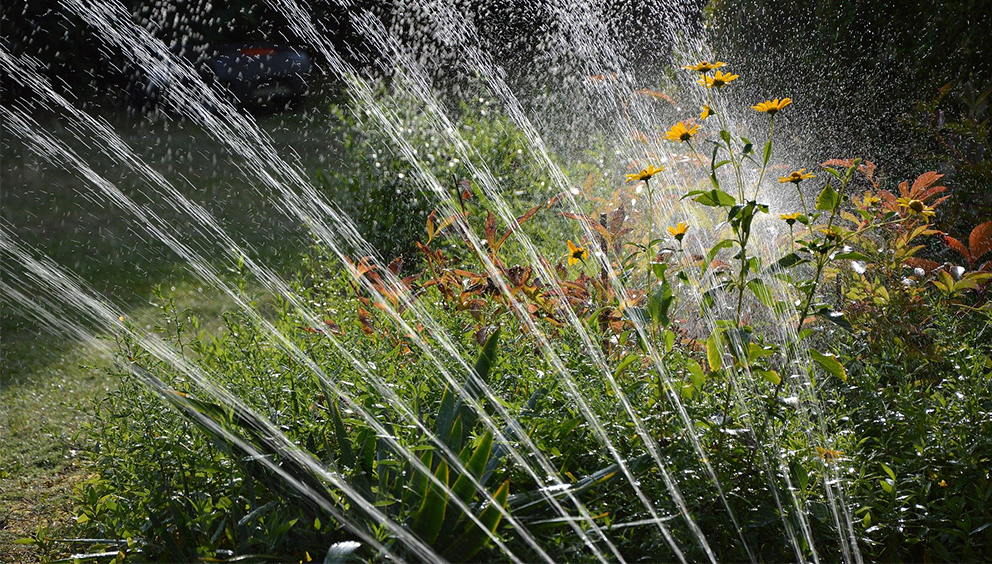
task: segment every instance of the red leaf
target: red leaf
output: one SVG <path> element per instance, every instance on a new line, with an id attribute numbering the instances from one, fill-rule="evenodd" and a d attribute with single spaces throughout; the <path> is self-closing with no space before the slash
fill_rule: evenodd
<path id="1" fill-rule="evenodd" d="M 935 171 L 929 171 L 920 175 L 913 184 L 912 193 L 916 193 L 927 189 L 943 176 Z"/>
<path id="2" fill-rule="evenodd" d="M 972 261 L 977 262 L 981 257 L 992 249 L 992 221 L 988 221 L 975 227 L 972 231 L 969 238 L 969 245 L 971 253 L 971 257 Z"/>
<path id="3" fill-rule="evenodd" d="M 524 214 L 516 219 L 515 224 L 511 226 L 493 248 L 493 252 L 496 252 L 515 229 L 531 218 L 543 206 L 536 206 L 528 211 Z"/>
<path id="4" fill-rule="evenodd" d="M 403 264 L 403 260 L 402 256 L 397 256 L 388 266 L 389 271 L 394 275 L 398 275 Z"/>
<path id="5" fill-rule="evenodd" d="M 485 226 L 485 236 L 490 248 L 493 249 L 496 245 L 495 235 L 496 219 L 494 215 L 489 211 L 487 211 L 487 216 Z"/>
<path id="6" fill-rule="evenodd" d="M 972 261 L 971 255 L 968 249 L 961 242 L 954 238 L 948 235 L 944 235 L 943 240 L 953 249 L 963 256 L 970 264 Z"/>
<path id="7" fill-rule="evenodd" d="M 910 257 L 905 260 L 905 264 L 914 268 L 921 268 L 928 274 L 940 266 L 940 264 L 934 261 L 916 257 Z"/>

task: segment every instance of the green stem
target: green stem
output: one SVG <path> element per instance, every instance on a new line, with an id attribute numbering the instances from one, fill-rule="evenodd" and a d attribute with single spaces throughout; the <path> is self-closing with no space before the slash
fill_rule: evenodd
<path id="1" fill-rule="evenodd" d="M 760 170 L 759 177 L 755 186 L 754 195 L 753 199 L 757 200 L 758 195 L 762 181 L 766 171 L 767 163 L 764 159 L 764 155 L 762 155 L 762 166 Z M 771 118 L 769 133 L 767 143 L 771 144 L 773 138 L 774 124 L 775 122 L 773 114 Z"/>

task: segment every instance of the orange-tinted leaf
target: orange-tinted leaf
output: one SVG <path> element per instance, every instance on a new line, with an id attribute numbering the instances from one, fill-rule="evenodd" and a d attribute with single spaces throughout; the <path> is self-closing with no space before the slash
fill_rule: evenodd
<path id="1" fill-rule="evenodd" d="M 915 181 L 912 188 L 912 193 L 918 193 L 930 187 L 943 176 L 935 171 L 929 171 L 920 175 Z"/>
<path id="2" fill-rule="evenodd" d="M 428 245 L 432 239 L 433 240 L 436 230 L 435 217 L 437 213 L 437 209 L 432 210 L 427 219 L 426 223 L 426 227 L 428 235 Z"/>
<path id="3" fill-rule="evenodd" d="M 608 230 L 602 225 L 591 217 L 579 214 L 575 214 L 568 212 L 562 212 L 562 215 L 585 223 L 602 235 L 608 241 L 612 240 L 612 237 Z"/>
<path id="4" fill-rule="evenodd" d="M 359 320 L 362 325 L 362 329 L 367 335 L 372 336 L 374 335 L 374 330 L 371 324 L 370 319 L 370 313 L 360 306 L 358 310 L 359 316 Z"/>
<path id="5" fill-rule="evenodd" d="M 934 186 L 918 191 L 916 198 L 922 201 L 925 201 L 931 197 L 946 191 L 948 187 L 941 185 Z M 939 201 L 942 201 L 949 196 L 945 196 Z M 931 207 L 937 203 L 940 202 L 935 202 Z"/>
<path id="6" fill-rule="evenodd" d="M 913 268 L 921 268 L 929 275 L 934 270 L 940 266 L 940 264 L 932 260 L 915 257 L 910 257 L 905 260 L 905 264 Z"/>
<path id="7" fill-rule="evenodd" d="M 854 163 L 854 159 L 830 159 L 821 163 L 821 167 L 837 167 L 850 168 Z"/>
<path id="8" fill-rule="evenodd" d="M 648 89 L 639 89 L 634 93 L 638 94 L 651 97 L 669 102 L 673 105 L 677 105 L 676 101 L 671 97 L 664 93 Z"/>
<path id="9" fill-rule="evenodd" d="M 562 199 L 566 196 L 566 192 L 562 192 L 549 199 L 545 206 L 546 209 L 549 209 L 558 203 Z"/>
<path id="10" fill-rule="evenodd" d="M 495 253 L 502 245 L 515 229 L 531 218 L 543 206 L 536 206 L 528 211 L 524 214 L 516 219 L 515 224 L 509 229 L 506 232 L 492 249 Z"/>
<path id="11" fill-rule="evenodd" d="M 403 260 L 402 256 L 397 256 L 388 266 L 389 271 L 394 275 L 398 275 L 401 269 L 403 264 Z"/>
<path id="12" fill-rule="evenodd" d="M 964 257 L 969 263 L 973 262 L 971 255 L 967 247 L 962 243 L 958 240 L 948 235 L 944 235 L 943 239 L 945 243 Z"/>
<path id="13" fill-rule="evenodd" d="M 969 245 L 971 253 L 971 261 L 976 262 L 984 255 L 992 249 L 992 220 L 976 226 L 972 231 L 969 238 Z"/>
<path id="14" fill-rule="evenodd" d="M 489 245 L 490 249 L 494 249 L 496 245 L 495 235 L 496 219 L 492 212 L 487 210 L 487 216 L 485 224 L 485 234 L 487 242 Z"/>
<path id="15" fill-rule="evenodd" d="M 435 234 L 436 235 L 451 225 L 460 218 L 465 218 L 469 213 L 465 212 L 463 213 L 459 213 L 453 214 L 444 219 L 437 227 Z"/>

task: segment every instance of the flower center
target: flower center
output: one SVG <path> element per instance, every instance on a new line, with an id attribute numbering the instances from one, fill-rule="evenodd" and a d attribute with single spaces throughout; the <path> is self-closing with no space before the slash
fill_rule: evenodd
<path id="1" fill-rule="evenodd" d="M 908 206 L 913 212 L 917 213 L 921 213 L 925 210 L 925 205 L 922 201 L 913 199 L 909 202 Z"/>

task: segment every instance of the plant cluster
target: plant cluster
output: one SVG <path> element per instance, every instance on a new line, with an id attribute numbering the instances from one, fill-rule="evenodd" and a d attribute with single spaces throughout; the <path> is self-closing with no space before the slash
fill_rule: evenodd
<path id="1" fill-rule="evenodd" d="M 800 168 L 766 182 L 774 168 L 775 116 L 790 110 L 791 98 L 775 98 L 752 106 L 768 118 L 767 136 L 760 143 L 731 133 L 722 93 L 740 78 L 716 61 L 686 66 L 697 75 L 706 98 L 700 116 L 682 120 L 657 137 L 685 154 L 667 167 L 648 161 L 610 194 L 591 194 L 594 183 L 541 201 L 513 200 L 515 220 L 501 226 L 492 200 L 455 174 L 450 198 L 402 221 L 419 221 L 412 252 L 385 265 L 362 255 L 342 263 L 314 250 L 295 286 L 308 311 L 281 301 L 267 313 L 277 334 L 251 316 L 230 313 L 225 335 L 201 335 L 194 318 L 163 303 L 173 345 L 211 378 L 211 385 L 149 355 L 130 338 L 121 338 L 123 385 L 99 406 L 92 453 L 99 473 L 78 490 L 79 529 L 120 551 L 155 558 L 377 558 L 377 548 L 420 559 L 429 550 L 451 560 L 495 559 L 508 550 L 525 559 L 583 560 L 600 548 L 587 537 L 600 530 L 624 559 L 690 558 L 789 560 L 860 550 L 866 559 L 980 559 L 992 550 L 989 473 L 992 351 L 989 341 L 992 221 L 973 226 L 967 237 L 942 233 L 934 223 L 938 207 L 950 200 L 935 171 L 891 188 L 864 159 L 827 160 L 815 172 Z M 770 189 L 794 191 L 794 208 L 775 215 L 759 199 Z M 485 133 L 472 142 L 505 157 L 508 148 Z M 961 254 L 960 265 L 931 260 L 937 245 Z M 537 181 L 525 167 L 506 171 L 507 183 Z M 572 236 L 560 236 L 554 221 L 572 222 Z M 388 187 L 392 181 L 378 175 L 363 182 Z M 483 119 L 472 127 L 491 132 Z"/>

